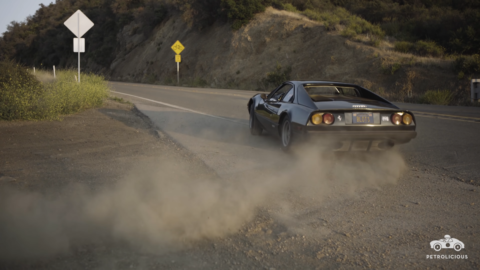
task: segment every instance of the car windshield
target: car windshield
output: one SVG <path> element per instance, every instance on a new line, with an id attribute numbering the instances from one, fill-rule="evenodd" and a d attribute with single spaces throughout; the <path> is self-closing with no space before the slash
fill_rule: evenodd
<path id="1" fill-rule="evenodd" d="M 318 101 L 331 100 L 332 98 L 345 97 L 360 97 L 359 93 L 357 89 L 353 87 L 338 86 L 330 85 L 304 85 L 304 88 L 310 97 L 314 101 Z"/>

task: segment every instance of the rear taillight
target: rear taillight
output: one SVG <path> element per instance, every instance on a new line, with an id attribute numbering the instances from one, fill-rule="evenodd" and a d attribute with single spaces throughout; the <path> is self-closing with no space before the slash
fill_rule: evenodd
<path id="1" fill-rule="evenodd" d="M 391 120 L 394 125 L 398 125 L 402 124 L 409 125 L 413 122 L 413 117 L 411 114 L 407 113 L 399 112 L 401 113 L 396 113 L 392 114 L 391 119 Z"/>
<path id="2" fill-rule="evenodd" d="M 334 118 L 333 114 L 329 113 L 325 113 L 323 116 L 323 122 L 328 125 L 330 125 L 334 122 Z"/>
<path id="3" fill-rule="evenodd" d="M 405 125 L 410 125 L 412 123 L 413 119 L 412 115 L 411 115 L 407 113 L 406 112 L 403 116 L 402 121 Z"/>
<path id="4" fill-rule="evenodd" d="M 313 115 L 312 114 L 311 120 L 313 124 L 318 125 L 322 123 L 323 121 L 323 113 L 317 113 Z"/>
<path id="5" fill-rule="evenodd" d="M 402 122 L 402 115 L 398 113 L 396 113 L 392 115 L 391 118 L 392 123 L 396 125 L 400 125 Z"/>
<path id="6" fill-rule="evenodd" d="M 333 114 L 329 113 L 316 113 L 311 116 L 311 122 L 315 125 L 325 124 L 330 125 L 334 122 L 335 119 Z"/>

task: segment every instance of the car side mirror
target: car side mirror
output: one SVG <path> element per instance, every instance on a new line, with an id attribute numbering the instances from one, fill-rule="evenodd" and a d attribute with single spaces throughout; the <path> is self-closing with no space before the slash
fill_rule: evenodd
<path id="1" fill-rule="evenodd" d="M 264 101 L 267 97 L 266 94 L 261 94 L 260 96 Z"/>

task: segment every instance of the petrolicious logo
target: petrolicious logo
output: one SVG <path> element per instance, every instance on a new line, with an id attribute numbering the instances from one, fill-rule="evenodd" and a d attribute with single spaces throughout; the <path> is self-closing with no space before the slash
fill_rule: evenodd
<path id="1" fill-rule="evenodd" d="M 444 239 L 434 240 L 430 242 L 430 248 L 437 252 L 441 251 L 443 249 L 452 249 L 457 252 L 460 252 L 463 248 L 464 250 L 465 246 L 463 242 L 455 238 L 453 238 L 449 235 L 444 235 Z M 462 254 L 456 253 L 458 254 L 442 254 L 426 255 L 427 260 L 428 259 L 468 259 L 468 256 L 466 254 Z"/>

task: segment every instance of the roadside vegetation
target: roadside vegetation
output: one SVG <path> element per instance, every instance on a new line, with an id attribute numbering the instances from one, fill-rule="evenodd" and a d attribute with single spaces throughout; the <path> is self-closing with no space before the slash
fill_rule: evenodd
<path id="1" fill-rule="evenodd" d="M 277 64 L 274 70 L 268 73 L 267 73 L 266 77 L 261 80 L 261 84 L 264 88 L 258 90 L 263 90 L 272 89 L 278 86 L 284 82 L 290 80 L 291 78 L 291 74 L 292 68 L 290 67 L 282 68 L 282 67 L 277 61 Z"/>
<path id="2" fill-rule="evenodd" d="M 148 36 L 155 27 L 170 16 L 180 13 L 184 21 L 192 27 L 202 29 L 219 20 L 227 22 L 236 30 L 247 24 L 256 13 L 263 12 L 267 6 L 303 14 L 311 19 L 323 22 L 327 29 L 340 31 L 342 35 L 355 40 L 361 34 L 368 35 L 368 42 L 376 47 L 386 35 L 396 39 L 395 50 L 426 56 L 443 57 L 447 55 L 456 58 L 480 54 L 480 2 L 476 1 L 419 0 L 415 1 L 381 0 L 209 0 L 102 0 L 95 1 L 85 0 L 75 1 L 65 0 L 57 0 L 55 4 L 45 5 L 41 4 L 36 13 L 23 22 L 12 22 L 0 40 L 0 60 L 13 59 L 27 66 L 52 66 L 65 67 L 72 56 L 70 46 L 72 34 L 65 30 L 63 22 L 79 8 L 95 22 L 95 26 L 84 36 L 89 40 L 87 46 L 90 53 L 83 59 L 107 68 L 115 58 L 116 36 L 127 24 L 134 23 L 138 25 L 137 32 Z M 471 69 L 464 69 L 465 74 L 474 73 Z"/>
<path id="3" fill-rule="evenodd" d="M 334 7 L 329 10 L 322 10 L 312 7 L 313 9 L 308 8 L 303 11 L 298 10 L 296 7 L 289 3 L 281 5 L 284 10 L 285 10 L 302 14 L 311 19 L 324 23 L 325 28 L 328 30 L 340 30 L 341 35 L 342 35 L 353 40 L 359 40 L 358 35 L 364 34 L 368 35 L 370 45 L 378 47 L 381 39 L 385 36 L 385 32 L 377 25 L 374 25 L 358 16 L 354 15 L 342 7 Z"/>
<path id="4" fill-rule="evenodd" d="M 81 74 L 81 82 L 80 84 L 75 81 L 77 72 L 73 70 L 68 70 L 58 71 L 55 80 L 50 72 L 42 71 L 36 71 L 35 76 L 32 70 L 27 70 L 27 68 L 12 61 L 2 61 L 0 64 L 0 119 L 5 120 L 28 120 L 59 119 L 61 115 L 72 114 L 89 108 L 101 106 L 108 93 L 107 83 L 102 76 L 91 74 Z"/>
<path id="5" fill-rule="evenodd" d="M 428 104 L 443 105 L 449 105 L 452 103 L 453 99 L 453 94 L 451 91 L 447 90 L 428 90 L 424 95 L 420 97 L 419 102 L 420 103 Z"/>

